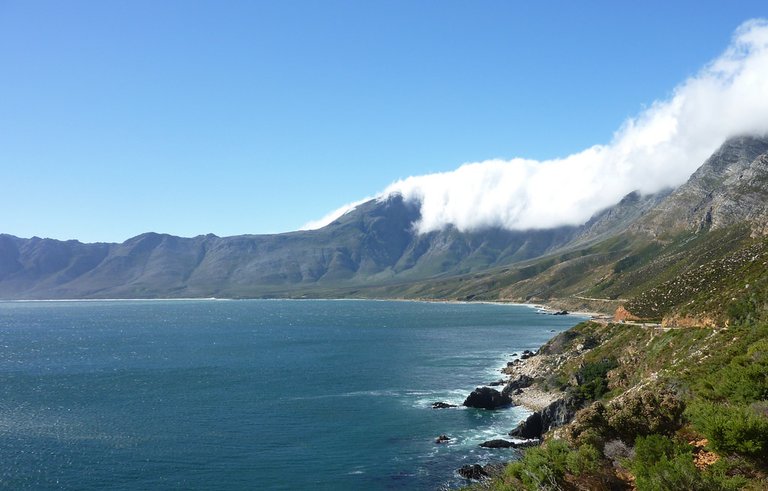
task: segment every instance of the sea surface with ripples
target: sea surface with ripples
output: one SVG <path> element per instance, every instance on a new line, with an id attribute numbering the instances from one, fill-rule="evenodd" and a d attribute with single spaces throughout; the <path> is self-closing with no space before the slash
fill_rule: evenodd
<path id="1" fill-rule="evenodd" d="M 462 464 L 514 459 L 515 449 L 486 450 L 477 446 L 485 440 L 502 437 L 530 412 L 519 407 L 490 412 L 463 408 L 432 410 L 432 401 L 460 404 L 472 388 L 500 379 L 499 369 L 517 352 L 534 349 L 581 318 L 545 315 L 530 307 L 512 305 L 370 301 L 276 300 L 156 300 L 144 301 L 0 302 L 0 487 L 16 489 L 286 489 L 338 490 L 435 489 L 464 483 L 454 472 Z M 451 442 L 437 446 L 433 440 L 442 433 L 451 436 Z"/>

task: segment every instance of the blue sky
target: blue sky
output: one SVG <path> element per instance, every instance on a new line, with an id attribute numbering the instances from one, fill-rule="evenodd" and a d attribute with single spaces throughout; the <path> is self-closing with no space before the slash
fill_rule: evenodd
<path id="1" fill-rule="evenodd" d="M 736 29 L 746 19 L 768 16 L 766 2 L 585 2 L 347 1 L 201 2 L 179 1 L 42 2 L 0 0 L 0 233 L 93 241 L 121 241 L 148 230 L 178 235 L 266 233 L 293 230 L 343 204 L 379 192 L 399 178 L 455 169 L 464 162 L 517 157 L 552 159 L 609 141 L 625 120 L 660 99 L 724 50 Z"/>

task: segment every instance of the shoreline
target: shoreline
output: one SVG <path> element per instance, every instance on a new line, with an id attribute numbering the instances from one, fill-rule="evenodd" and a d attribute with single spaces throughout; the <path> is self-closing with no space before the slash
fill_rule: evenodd
<path id="1" fill-rule="evenodd" d="M 544 303 L 529 303 L 513 302 L 500 300 L 496 301 L 486 300 L 481 301 L 442 299 L 398 298 L 292 298 L 240 298 L 218 297 L 168 297 L 158 298 L 69 298 L 37 299 L 8 299 L 0 298 L 0 303 L 64 303 L 69 302 L 73 303 L 124 302 L 189 302 L 206 301 L 210 302 L 225 301 L 293 301 L 305 302 L 318 301 L 324 302 L 328 301 L 351 302 L 359 301 L 392 302 L 427 303 L 466 305 L 491 305 L 524 307 L 537 310 L 541 315 L 553 315 L 560 310 Z M 605 318 L 609 315 L 604 313 L 587 311 L 566 311 L 568 316 L 583 317 L 582 321 Z"/>
<path id="2" fill-rule="evenodd" d="M 491 300 L 474 301 L 470 300 L 438 299 L 410 298 L 351 298 L 347 297 L 331 298 L 296 298 L 290 297 L 268 298 L 196 297 L 151 297 L 149 298 L 62 298 L 40 299 L 26 299 L 0 298 L 0 302 L 7 303 L 36 303 L 59 302 L 132 302 L 177 301 L 366 301 L 389 302 L 436 303 L 468 305 L 491 305 L 518 306 L 536 309 L 547 315 L 553 315 L 558 309 L 545 303 L 528 303 L 499 300 L 495 301 Z M 568 311 L 568 315 L 587 317 L 591 319 L 606 317 L 606 313 L 586 311 Z"/>

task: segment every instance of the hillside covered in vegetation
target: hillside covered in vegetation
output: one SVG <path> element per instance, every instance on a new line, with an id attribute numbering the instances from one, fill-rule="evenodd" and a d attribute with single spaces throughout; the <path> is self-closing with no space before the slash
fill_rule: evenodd
<path id="1" fill-rule="evenodd" d="M 668 309 L 703 308 L 718 314 L 709 325 L 665 327 L 631 322 L 607 323 L 585 322 L 561 334 L 542 347 L 536 358 L 534 388 L 558 393 L 574 410 L 566 416 L 565 425 L 553 424 L 544 436 L 542 445 L 528 450 L 494 479 L 477 484 L 473 489 L 514 490 L 603 490 L 624 489 L 653 490 L 687 490 L 768 489 L 768 295 L 764 257 L 765 241 L 757 241 L 741 252 L 750 252 L 703 263 L 722 267 L 718 275 L 709 276 L 717 288 L 729 286 L 730 290 L 668 296 Z M 669 281 L 669 288 L 680 288 L 691 283 L 685 274 Z M 649 291 L 638 298 L 648 299 L 659 293 Z"/>

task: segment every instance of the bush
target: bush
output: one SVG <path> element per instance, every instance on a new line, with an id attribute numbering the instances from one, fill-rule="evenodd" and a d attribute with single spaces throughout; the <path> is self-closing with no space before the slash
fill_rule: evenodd
<path id="1" fill-rule="evenodd" d="M 587 400 L 594 400 L 599 398 L 603 395 L 608 392 L 607 373 L 618 366 L 617 360 L 610 358 L 606 358 L 596 362 L 588 363 L 581 367 L 576 375 L 579 385 L 575 389 L 576 394 L 580 397 Z"/>
<path id="2" fill-rule="evenodd" d="M 738 299 L 732 302 L 727 306 L 726 310 L 729 321 L 732 325 L 753 326 L 757 323 L 766 319 L 768 311 L 768 279 L 764 276 L 751 285 L 749 291 L 744 294 L 739 296 Z"/>
<path id="3" fill-rule="evenodd" d="M 674 392 L 656 387 L 649 387 L 627 395 L 606 405 L 598 401 L 578 412 L 572 423 L 566 431 L 570 442 L 577 445 L 590 444 L 602 450 L 605 441 L 618 438 L 629 444 L 633 443 L 637 437 L 655 434 L 671 435 L 682 426 L 682 417 L 685 407 L 682 401 Z"/>
<path id="4" fill-rule="evenodd" d="M 658 434 L 670 435 L 682 426 L 682 417 L 685 407 L 684 403 L 672 391 L 646 388 L 608 406 L 606 414 L 609 428 L 609 434 L 617 436 L 627 443 L 631 443 L 639 436 Z"/>
<path id="5" fill-rule="evenodd" d="M 638 437 L 635 446 L 635 457 L 630 466 L 635 475 L 637 488 L 641 491 L 664 491 L 682 489 L 697 490 L 714 489 L 707 486 L 703 477 L 695 467 L 690 447 L 679 445 L 670 438 L 660 435 L 649 435 L 644 437 Z"/>
<path id="6" fill-rule="evenodd" d="M 749 347 L 746 355 L 736 356 L 725 366 L 716 372 L 704 378 L 700 388 L 702 396 L 713 401 L 727 401 L 739 404 L 744 404 L 768 399 L 768 338 L 756 342 Z"/>
<path id="7" fill-rule="evenodd" d="M 568 471 L 577 476 L 587 473 L 592 473 L 596 472 L 600 464 L 601 456 L 600 451 L 594 446 L 590 444 L 584 444 L 579 447 L 578 450 L 570 452 L 567 456 L 566 460 L 566 464 Z"/>
<path id="8" fill-rule="evenodd" d="M 711 402 L 701 402 L 691 406 L 687 412 L 695 427 L 709 439 L 710 446 L 718 452 L 735 453 L 755 458 L 768 456 L 768 419 L 749 406 L 739 405 L 730 406 L 715 404 Z"/>
<path id="9" fill-rule="evenodd" d="M 636 479 L 636 483 L 638 491 L 663 491 L 676 490 L 719 491 L 740 489 L 746 482 L 742 477 L 727 477 L 727 465 L 722 461 L 703 472 L 699 471 L 694 464 L 691 446 L 684 444 L 678 443 L 665 436 L 658 435 L 637 438 L 635 449 L 635 457 L 629 462 Z"/>
<path id="10" fill-rule="evenodd" d="M 571 451 L 565 442 L 557 440 L 553 440 L 540 447 L 529 449 L 525 454 L 522 460 L 511 464 L 507 468 L 506 475 L 522 482 L 526 489 L 537 490 L 558 490 L 567 469 L 568 456 Z"/>

